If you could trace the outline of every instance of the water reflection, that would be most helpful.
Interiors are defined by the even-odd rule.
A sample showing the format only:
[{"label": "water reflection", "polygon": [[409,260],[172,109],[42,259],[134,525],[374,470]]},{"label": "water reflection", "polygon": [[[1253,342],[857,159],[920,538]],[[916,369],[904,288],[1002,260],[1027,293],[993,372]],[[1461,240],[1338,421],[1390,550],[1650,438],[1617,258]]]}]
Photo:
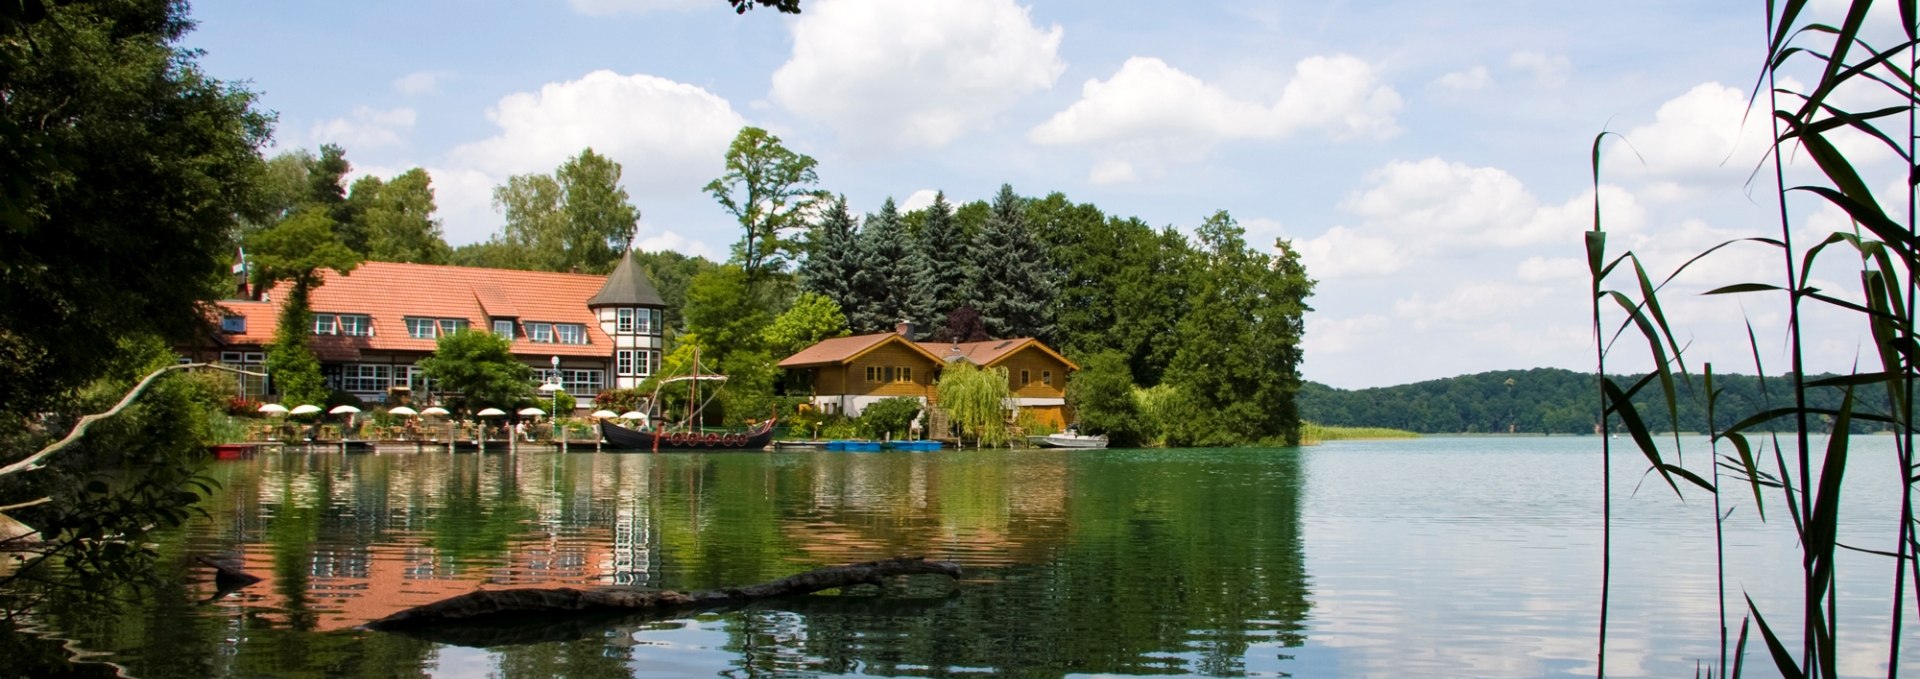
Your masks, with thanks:
[{"label": "water reflection", "polygon": [[[207,506],[213,517],[164,545],[182,584],[115,617],[91,620],[81,611],[49,611],[55,626],[145,677],[378,674],[573,676],[824,674],[946,675],[967,672],[1245,675],[1283,670],[1286,648],[1301,645],[1308,607],[1301,541],[1301,461],[1294,451],[1207,451],[1153,452],[952,451],[938,454],[534,454],[268,455],[214,469],[224,488]],[[483,642],[485,652],[352,628],[393,611],[485,587],[622,585],[696,589],[763,581],[810,568],[901,554],[960,561],[969,571],[962,584],[912,580],[885,593],[854,591],[677,619],[612,619],[540,630],[538,643]],[[212,576],[189,557],[230,554],[267,581],[210,603]]]}]

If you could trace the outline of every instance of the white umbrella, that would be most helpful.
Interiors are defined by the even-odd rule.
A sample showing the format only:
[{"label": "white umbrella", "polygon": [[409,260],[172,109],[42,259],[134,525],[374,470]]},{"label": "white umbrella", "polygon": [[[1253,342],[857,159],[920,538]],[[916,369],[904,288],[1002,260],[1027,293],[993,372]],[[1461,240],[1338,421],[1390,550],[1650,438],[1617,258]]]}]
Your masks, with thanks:
[{"label": "white umbrella", "polygon": [[259,407],[258,411],[268,415],[281,415],[289,412],[288,408],[281,404],[268,403]]},{"label": "white umbrella", "polygon": [[349,405],[339,405],[328,411],[331,414],[348,414],[361,412],[359,408]]},{"label": "white umbrella", "polygon": [[546,414],[545,411],[536,407],[527,407],[518,411],[518,414],[524,416],[541,416]]},{"label": "white umbrella", "polygon": [[595,419],[605,419],[618,417],[618,414],[611,411],[602,409],[594,411],[590,416]]},{"label": "white umbrella", "polygon": [[619,415],[619,419],[636,420],[641,420],[646,419],[646,415],[638,411],[629,411]]},{"label": "white umbrella", "polygon": [[497,408],[489,407],[476,413],[476,416],[481,417],[492,417],[503,416],[507,413]]},{"label": "white umbrella", "polygon": [[393,407],[388,411],[390,415],[409,416],[409,417],[420,414],[412,408],[406,406]]},{"label": "white umbrella", "polygon": [[287,413],[293,415],[303,415],[321,412],[322,409],[318,406],[308,404],[296,406]]},{"label": "white umbrella", "polygon": [[437,406],[432,406],[421,411],[420,414],[428,416],[441,416],[450,415],[449,411],[444,408]]}]

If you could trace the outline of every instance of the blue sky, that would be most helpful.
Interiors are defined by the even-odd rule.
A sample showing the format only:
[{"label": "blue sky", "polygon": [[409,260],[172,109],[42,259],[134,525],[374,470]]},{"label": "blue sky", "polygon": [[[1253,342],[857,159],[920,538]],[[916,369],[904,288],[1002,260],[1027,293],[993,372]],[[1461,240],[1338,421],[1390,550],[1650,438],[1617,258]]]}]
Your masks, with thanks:
[{"label": "blue sky", "polygon": [[[1742,116],[1764,38],[1759,2],[1086,2],[807,0],[799,18],[761,10],[737,17],[721,0],[537,0],[519,3],[342,3],[205,1],[193,4],[202,66],[219,78],[246,81],[279,116],[278,148],[342,144],[357,172],[388,176],[419,165],[432,174],[446,238],[455,245],[484,239],[501,228],[488,194],[511,174],[547,171],[589,144],[625,165],[625,183],[643,213],[641,247],[722,257],[738,228],[699,188],[719,173],[725,146],[741,124],[767,128],[819,162],[822,185],[869,212],[889,195],[917,207],[941,189],[953,200],[987,199],[1003,181],[1027,196],[1057,191],[1115,213],[1188,230],[1216,209],[1232,212],[1256,244],[1292,238],[1320,282],[1310,318],[1305,377],[1341,387],[1382,386],[1492,369],[1592,365],[1579,235],[1591,216],[1588,144],[1602,129],[1627,133],[1639,154],[1611,151],[1603,194],[1622,242],[1667,265],[1767,218],[1766,188],[1745,185],[1765,136]],[[1696,336],[1706,354],[1727,342],[1723,309],[1694,312],[1721,325]],[[1737,277],[1760,261],[1735,257],[1716,273]],[[1769,315],[1750,311],[1766,333]],[[1726,360],[1746,353],[1727,343]]]}]

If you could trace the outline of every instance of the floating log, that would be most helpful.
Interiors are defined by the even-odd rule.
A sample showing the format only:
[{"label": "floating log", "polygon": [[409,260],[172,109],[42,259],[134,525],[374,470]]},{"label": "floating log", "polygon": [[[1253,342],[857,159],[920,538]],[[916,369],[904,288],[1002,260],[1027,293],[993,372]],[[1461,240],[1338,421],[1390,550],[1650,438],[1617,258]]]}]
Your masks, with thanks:
[{"label": "floating log", "polygon": [[687,593],[668,590],[648,590],[625,587],[578,588],[530,588],[477,591],[401,611],[364,625],[371,630],[398,630],[450,623],[474,622],[502,615],[571,613],[594,614],[621,612],[694,610],[738,605],[757,600],[802,594],[862,584],[882,585],[886,578],[909,575],[936,574],[959,578],[961,567],[951,562],[928,561],[923,557],[902,557],[819,569],[760,584]]}]

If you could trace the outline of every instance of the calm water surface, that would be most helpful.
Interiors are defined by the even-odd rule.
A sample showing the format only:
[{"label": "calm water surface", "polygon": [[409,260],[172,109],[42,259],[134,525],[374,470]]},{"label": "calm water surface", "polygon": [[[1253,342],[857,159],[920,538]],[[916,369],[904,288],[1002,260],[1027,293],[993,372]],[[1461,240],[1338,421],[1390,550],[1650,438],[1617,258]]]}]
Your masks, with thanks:
[{"label": "calm water surface", "polygon": [[[118,616],[50,609],[40,622],[137,676],[424,676],[1112,675],[1525,677],[1592,674],[1598,608],[1600,471],[1598,439],[1556,437],[1349,442],[1297,449],[721,454],[275,454],[214,467],[223,487],[204,519],[162,546],[179,587],[164,589]],[[1718,659],[1711,497],[1696,491],[1684,503],[1626,453],[1616,463],[1615,596],[1608,671],[1616,676],[1687,676]],[[907,553],[960,562],[968,572],[958,584],[934,578],[683,617],[540,621],[453,638],[424,639],[356,630],[355,626],[403,608],[482,588],[571,584],[701,589],[769,580],[806,569]],[[1775,503],[1770,525],[1753,518],[1751,492],[1741,486],[1727,530],[1729,605],[1748,592],[1777,623],[1794,619],[1798,554]],[[1841,560],[1844,675],[1885,675],[1890,561],[1852,553]],[[1850,500],[1894,507],[1898,491],[1891,471],[1889,439],[1859,438]],[[1843,517],[1843,542],[1884,549],[1891,545],[1896,515],[1864,511]],[[266,581],[222,596],[197,555],[235,557]],[[1909,633],[1903,671],[1920,673],[1920,637]],[[1749,677],[1772,675],[1757,640],[1749,651]],[[1706,471],[1705,453],[1688,453],[1687,466]]]}]

